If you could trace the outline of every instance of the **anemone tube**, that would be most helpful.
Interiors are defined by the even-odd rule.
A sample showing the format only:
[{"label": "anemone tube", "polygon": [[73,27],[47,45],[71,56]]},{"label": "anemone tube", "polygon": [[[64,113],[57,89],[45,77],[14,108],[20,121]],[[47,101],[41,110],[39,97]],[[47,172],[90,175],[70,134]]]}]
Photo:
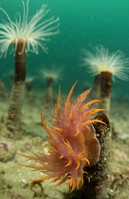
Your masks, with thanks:
[{"label": "anemone tube", "polygon": [[53,78],[51,77],[47,77],[47,85],[46,98],[46,102],[50,104],[54,103],[53,102],[53,93],[52,84]]},{"label": "anemone tube", "polygon": [[6,94],[5,85],[2,79],[0,79],[0,101],[5,101],[6,99]]},{"label": "anemone tube", "polygon": [[99,104],[99,108],[105,109],[104,110],[102,113],[105,113],[107,116],[108,118],[110,114],[110,110],[111,96],[112,80],[112,73],[107,71],[108,72],[101,72],[101,85],[100,100],[101,102]]},{"label": "anemone tube", "polygon": [[[88,72],[90,72],[93,76],[94,74],[94,78],[92,91],[91,96],[92,100],[99,99],[100,99],[100,92],[101,88],[100,85],[101,79],[100,72],[99,74],[97,70],[99,59],[101,58],[98,56],[98,52],[95,53],[95,54],[85,49],[82,49],[82,55],[83,53],[82,62],[82,66],[88,67],[89,68]],[[98,108],[98,106],[99,102],[98,102],[92,105],[94,106],[91,107]]]},{"label": "anemone tube", "polygon": [[[21,112],[24,95],[25,82],[26,72],[26,65],[25,48],[21,55],[19,52],[21,52],[23,47],[23,42],[20,40],[17,45],[17,48],[15,52],[15,75],[14,82],[11,94],[11,98],[9,107],[8,112],[8,116],[6,126],[7,124],[7,129],[12,132],[15,131],[15,133],[18,132],[14,130],[19,130],[22,128],[20,127],[21,121]],[[19,137],[21,135],[15,135]]]},{"label": "anemone tube", "polygon": [[[92,97],[91,95],[92,100],[99,99],[100,99],[100,93],[101,87],[100,86],[101,78],[100,74],[96,74],[98,75],[95,75],[94,80],[92,92]],[[98,106],[99,102],[98,102],[92,106],[94,106],[94,108],[98,108]]]},{"label": "anemone tube", "polygon": [[[94,125],[96,132],[97,138],[99,141],[101,148],[100,155],[98,163],[91,167],[85,167],[83,176],[84,180],[83,186],[78,190],[74,190],[71,194],[66,195],[66,199],[72,199],[85,198],[96,199],[109,198],[107,189],[109,181],[110,175],[109,169],[110,155],[110,146],[111,142],[110,129],[110,124],[108,119],[106,115],[104,114],[102,114],[97,116],[94,118],[103,121],[106,125],[99,123],[94,124]],[[85,171],[87,171],[87,174],[85,174]]]},{"label": "anemone tube", "polygon": [[27,82],[26,83],[27,87],[27,91],[30,92],[31,92],[31,82],[29,81]]},{"label": "anemone tube", "polygon": [[26,77],[26,81],[27,93],[27,95],[28,104],[31,106],[33,104],[34,100],[34,98],[32,94],[32,85],[31,84],[33,80],[34,79],[30,77],[30,78],[27,79]]}]

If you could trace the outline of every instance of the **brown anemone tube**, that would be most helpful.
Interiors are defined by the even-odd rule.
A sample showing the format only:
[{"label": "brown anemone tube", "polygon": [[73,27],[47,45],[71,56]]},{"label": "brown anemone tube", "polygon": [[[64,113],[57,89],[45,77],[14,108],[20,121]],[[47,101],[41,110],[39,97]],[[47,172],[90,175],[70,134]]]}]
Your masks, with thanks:
[{"label": "brown anemone tube", "polygon": [[27,81],[26,83],[27,87],[27,95],[28,103],[31,107],[33,104],[34,100],[33,99],[31,89],[32,91],[31,86],[31,81]]},{"label": "brown anemone tube", "polygon": [[99,160],[97,164],[92,167],[85,167],[83,170],[87,173],[85,174],[84,172],[83,179],[84,177],[84,182],[81,188],[77,190],[75,190],[70,194],[66,195],[66,198],[69,199],[79,199],[77,198],[86,199],[104,199],[109,198],[108,193],[107,187],[108,187],[110,176],[109,170],[110,152],[110,146],[111,142],[110,133],[110,124],[108,119],[106,115],[104,114],[102,114],[97,116],[96,115],[95,119],[98,119],[104,122],[105,124],[106,125],[99,123],[94,124],[94,127],[96,131],[96,136],[99,141],[101,147]]},{"label": "brown anemone tube", "polygon": [[[100,74],[96,75],[95,74],[94,81],[92,92],[92,97],[91,95],[92,100],[94,100],[98,99],[96,100],[100,99],[100,86],[101,78]],[[100,102],[95,102],[97,103],[94,103],[93,107],[96,108],[98,108],[98,103]]]},{"label": "brown anemone tube", "polygon": [[53,78],[51,77],[47,77],[47,86],[46,97],[46,101],[48,104],[52,104],[53,102],[53,95],[52,82]]},{"label": "brown anemone tube", "polygon": [[9,75],[10,78],[9,81],[9,90],[11,91],[14,79],[14,75],[11,71]]},{"label": "brown anemone tube", "polygon": [[[94,124],[94,125],[96,132],[96,136],[99,141],[101,148],[99,161],[96,165],[91,168],[87,168],[83,169],[89,174],[84,175],[84,185],[82,188],[86,197],[83,198],[87,198],[89,194],[90,195],[90,199],[99,199],[108,198],[107,187],[108,187],[109,179],[109,170],[110,152],[110,146],[111,142],[110,133],[110,124],[108,119],[106,115],[104,114],[102,114],[97,116],[96,115],[95,119],[98,119],[104,122],[105,124],[105,125],[100,123],[98,124],[99,123]],[[85,186],[85,190],[84,188]]]},{"label": "brown anemone tube", "polygon": [[8,111],[8,116],[6,126],[10,133],[8,137],[19,138],[21,137],[21,119],[22,113],[21,113],[23,101],[24,95],[25,83],[26,71],[26,67],[25,62],[26,64],[25,55],[25,49],[24,45],[23,40],[19,40],[16,48],[15,55],[15,73],[14,84],[12,90],[10,103]]},{"label": "brown anemone tube", "polygon": [[5,87],[4,83],[2,79],[0,79],[0,101],[6,101],[6,94]]},{"label": "brown anemone tube", "polygon": [[27,87],[27,92],[31,92],[31,81],[27,81],[26,83]]},{"label": "brown anemone tube", "polygon": [[104,115],[105,113],[108,118],[110,114],[110,106],[111,96],[112,80],[112,73],[107,71],[105,72],[101,72],[101,85],[100,98],[101,102],[99,104],[99,108],[101,109],[105,109],[105,111],[103,111]]}]

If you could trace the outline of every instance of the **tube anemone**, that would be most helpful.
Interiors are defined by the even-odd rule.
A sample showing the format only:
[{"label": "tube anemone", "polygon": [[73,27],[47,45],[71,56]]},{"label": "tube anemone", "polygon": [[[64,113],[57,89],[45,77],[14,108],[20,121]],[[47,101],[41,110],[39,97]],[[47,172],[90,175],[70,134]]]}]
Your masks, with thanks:
[{"label": "tube anemone", "polygon": [[49,68],[45,69],[45,67],[43,71],[42,70],[43,78],[45,78],[47,81],[46,96],[46,103],[51,106],[53,103],[53,98],[54,100],[53,93],[53,81],[57,81],[61,78],[63,69],[62,67],[58,68],[56,67],[58,66],[54,65],[52,66],[48,69]]},{"label": "tube anemone", "polygon": [[47,77],[47,88],[46,97],[46,101],[47,103],[51,103],[52,105],[53,101],[53,95],[52,82],[53,78],[51,77]]},{"label": "tube anemone", "polygon": [[128,58],[125,58],[125,55],[119,50],[114,53],[109,53],[108,49],[101,46],[99,46],[98,48],[97,46],[95,53],[94,53],[84,50],[85,54],[84,61],[84,65],[88,65],[90,70],[95,76],[100,75],[101,82],[100,97],[99,97],[101,101],[99,104],[99,108],[105,109],[104,113],[108,116],[109,116],[110,112],[110,104],[111,96],[112,80],[112,76],[116,77],[122,80],[126,80],[128,79],[129,67],[126,67],[129,65],[129,61]]},{"label": "tube anemone", "polygon": [[[42,6],[30,20],[28,20],[29,9],[28,4],[29,4],[29,0],[28,0],[26,4],[22,1],[23,5],[23,20],[21,17],[20,13],[18,13],[18,17],[14,23],[4,9],[0,8],[5,14],[8,20],[8,22],[0,23],[0,52],[2,57],[3,53],[6,58],[9,46],[13,43],[15,44],[15,51],[18,51],[18,53],[22,55],[23,51],[27,52],[30,51],[36,54],[38,54],[38,48],[41,47],[43,51],[47,52],[48,48],[45,45],[45,41],[49,41],[49,37],[60,33],[59,28],[58,30],[59,24],[57,23],[59,20],[59,18],[54,19],[54,17],[52,17],[43,21],[42,20],[47,14],[50,10],[51,9],[46,9],[47,5],[43,4]],[[22,47],[20,51],[19,52],[18,50],[18,45],[20,39],[22,42]]]},{"label": "tube anemone", "polygon": [[[91,96],[92,100],[99,99],[100,99],[100,80],[101,78],[99,73],[97,72],[96,71],[96,67],[95,65],[98,60],[99,62],[99,57],[95,55],[91,52],[85,49],[82,49],[82,55],[83,53],[82,62],[82,66],[86,66],[86,67],[88,66],[89,68],[89,72],[93,75],[94,75],[93,89],[92,90]],[[95,105],[94,103],[94,108],[98,108],[98,106],[99,102],[98,101]]]},{"label": "tube anemone", "polygon": [[35,78],[30,76],[29,78],[29,75],[26,79],[27,92],[31,92],[32,88],[31,83],[32,83],[34,79]]},{"label": "tube anemone", "polygon": [[4,81],[1,79],[0,80],[0,101],[6,101],[6,94]]},{"label": "tube anemone", "polygon": [[30,20],[28,20],[29,8],[28,3],[29,5],[29,0],[28,0],[26,4],[22,1],[23,5],[23,19],[21,19],[21,16],[18,12],[18,17],[14,23],[9,16],[6,12],[6,11],[1,8],[0,8],[5,14],[8,20],[8,22],[0,23],[0,52],[2,57],[3,53],[5,57],[6,57],[10,44],[12,43],[14,44],[15,58],[15,76],[14,83],[11,95],[11,99],[9,108],[8,112],[7,125],[7,129],[12,132],[14,133],[9,135],[12,137],[18,137],[20,136],[21,124],[20,126],[21,120],[21,112],[24,94],[25,85],[26,71],[26,57],[25,59],[26,52],[30,51],[34,53],[38,54],[38,48],[41,47],[44,52],[47,52],[47,47],[45,46],[45,42],[49,40],[48,38],[53,35],[59,34],[59,32],[58,28],[59,24],[53,25],[54,24],[59,21],[59,18],[54,19],[54,17],[47,19],[43,21],[42,20],[49,11],[49,9],[46,9],[47,5],[42,5],[41,9],[38,11],[36,13]]},{"label": "tube anemone", "polygon": [[27,93],[27,97],[28,103],[31,107],[33,103],[34,102],[34,98],[32,94],[32,85],[31,85],[34,79],[34,77],[30,77],[32,76],[28,77],[30,76],[27,77],[25,82],[26,82]]},{"label": "tube anemone", "polygon": [[14,77],[14,73],[15,72],[11,71],[9,73],[9,90],[11,91],[13,85]]},{"label": "tube anemone", "polygon": [[[100,86],[101,78],[100,74],[96,74],[98,75],[95,75],[94,80],[92,92],[92,97],[91,95],[92,100],[99,99],[100,97]],[[98,106],[99,102],[97,102],[94,106],[94,108],[98,108]]]}]

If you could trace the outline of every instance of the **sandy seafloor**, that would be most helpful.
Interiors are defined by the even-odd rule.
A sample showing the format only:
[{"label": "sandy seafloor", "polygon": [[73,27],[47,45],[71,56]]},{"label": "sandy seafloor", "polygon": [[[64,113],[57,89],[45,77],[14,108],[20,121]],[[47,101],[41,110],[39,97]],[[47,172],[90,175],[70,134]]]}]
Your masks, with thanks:
[{"label": "sandy seafloor", "polygon": [[[41,119],[40,112],[42,107],[44,117],[47,124],[48,124],[53,120],[51,116],[53,113],[52,107],[48,108],[44,100],[45,96],[41,93],[35,92],[33,97],[34,101],[32,104],[28,102],[26,97],[25,100],[22,111],[22,121],[23,135],[22,139],[15,141],[12,139],[8,139],[3,136],[3,130],[6,120],[9,103],[9,99],[5,101],[0,100],[0,140],[9,141],[12,143],[10,149],[5,149],[4,147],[0,147],[0,199],[10,199],[8,198],[17,199],[29,199],[33,198],[40,199],[64,199],[64,194],[69,192],[69,186],[65,184],[52,188],[52,184],[47,180],[42,183],[42,190],[39,185],[35,185],[31,190],[30,185],[31,180],[39,178],[44,175],[37,171],[33,171],[32,169],[20,166],[18,163],[25,164],[35,164],[35,162],[29,161],[28,163],[27,159],[16,154],[17,153],[31,155],[30,151],[36,153],[40,152],[43,153],[47,153],[48,149],[47,144],[46,133],[41,123]],[[129,108],[129,98],[122,99],[118,103],[117,97],[112,99],[110,120],[114,134],[111,143],[111,152],[109,174],[109,184],[107,189],[108,197],[106,198],[115,199],[129,199],[129,116],[128,112]],[[15,194],[15,198],[12,194],[12,197],[8,196],[9,191]],[[65,97],[67,96],[63,95],[62,100],[62,104]],[[16,195],[21,195],[19,197]]]}]

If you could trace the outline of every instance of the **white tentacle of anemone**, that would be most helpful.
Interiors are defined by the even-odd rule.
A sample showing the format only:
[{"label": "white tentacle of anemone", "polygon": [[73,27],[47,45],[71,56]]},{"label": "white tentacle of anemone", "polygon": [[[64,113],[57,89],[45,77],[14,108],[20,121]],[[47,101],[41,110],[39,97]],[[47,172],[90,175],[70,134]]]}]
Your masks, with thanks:
[{"label": "white tentacle of anemone", "polygon": [[59,21],[59,18],[54,18],[54,15],[50,18],[43,20],[42,20],[47,14],[50,10],[51,9],[46,9],[47,5],[43,4],[40,9],[40,10],[37,11],[35,15],[30,18],[30,20],[28,20],[29,8],[28,3],[29,5],[29,0],[28,0],[26,4],[22,1],[23,5],[23,17],[22,19],[20,13],[18,13],[15,22],[13,22],[7,13],[4,9],[0,7],[0,10],[4,12],[8,20],[3,22],[4,23],[0,23],[0,52],[1,56],[5,56],[6,57],[10,44],[13,43],[15,44],[15,51],[17,50],[17,46],[19,41],[23,42],[23,46],[22,51],[18,53],[21,54],[25,50],[26,52],[30,51],[34,53],[38,54],[38,50],[40,46],[45,53],[48,49],[45,45],[45,41],[49,41],[49,37],[58,34],[60,32],[58,28],[60,23],[56,23]]}]

